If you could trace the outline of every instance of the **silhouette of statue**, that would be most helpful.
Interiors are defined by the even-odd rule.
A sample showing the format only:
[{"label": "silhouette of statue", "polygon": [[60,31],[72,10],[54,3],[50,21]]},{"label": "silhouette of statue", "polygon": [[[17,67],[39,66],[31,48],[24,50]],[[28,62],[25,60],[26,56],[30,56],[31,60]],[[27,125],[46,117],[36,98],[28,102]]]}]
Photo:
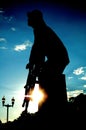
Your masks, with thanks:
[{"label": "silhouette of statue", "polygon": [[[46,25],[43,19],[43,16],[41,11],[37,10],[33,10],[32,12],[28,12],[28,25],[32,27],[34,32],[34,42],[31,52],[29,60],[29,64],[27,64],[27,68],[31,69],[32,71],[34,66],[35,67],[37,71],[37,74],[39,74],[41,67],[45,67],[46,69],[50,69],[51,73],[54,74],[59,74],[63,73],[63,72],[65,68],[67,64],[68,66],[69,60],[69,59],[67,51],[65,47],[60,39],[50,27]],[[47,59],[46,63],[45,61],[45,56]]]},{"label": "silhouette of statue", "polygon": [[[52,114],[51,113],[51,112],[49,113],[49,110],[61,111],[63,108],[63,106],[67,100],[66,89],[65,75],[63,74],[64,70],[69,63],[70,62],[67,50],[60,38],[57,35],[44,21],[42,12],[39,10],[34,10],[32,11],[27,13],[28,21],[28,26],[30,26],[33,28],[34,36],[34,43],[32,47],[28,64],[26,65],[26,69],[29,69],[32,73],[34,69],[34,75],[39,77],[39,81],[41,85],[46,91],[48,95],[48,100],[45,104],[43,109],[47,110],[47,113]],[[30,79],[31,78],[27,78],[27,82],[26,84],[27,86],[30,82]],[[27,76],[29,77],[29,75]],[[41,109],[40,110],[41,112]]]},{"label": "silhouette of statue", "polygon": [[27,113],[28,111],[28,107],[30,99],[28,96],[27,98],[29,90],[29,86],[24,85],[26,86],[24,86],[25,90],[25,95],[22,106],[23,108],[25,105],[25,111],[23,112]]}]

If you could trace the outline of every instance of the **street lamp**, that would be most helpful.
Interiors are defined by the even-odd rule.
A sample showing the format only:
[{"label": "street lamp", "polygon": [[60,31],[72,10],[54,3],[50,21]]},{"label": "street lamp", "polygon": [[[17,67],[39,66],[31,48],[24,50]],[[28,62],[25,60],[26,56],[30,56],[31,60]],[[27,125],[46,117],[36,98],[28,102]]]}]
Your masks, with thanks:
[{"label": "street lamp", "polygon": [[12,105],[11,103],[11,105],[7,104],[5,104],[6,98],[5,100],[5,96],[3,96],[2,101],[2,106],[5,107],[3,106],[7,107],[7,121],[8,123],[9,111],[9,107],[13,107],[15,102],[14,96],[11,100]]}]

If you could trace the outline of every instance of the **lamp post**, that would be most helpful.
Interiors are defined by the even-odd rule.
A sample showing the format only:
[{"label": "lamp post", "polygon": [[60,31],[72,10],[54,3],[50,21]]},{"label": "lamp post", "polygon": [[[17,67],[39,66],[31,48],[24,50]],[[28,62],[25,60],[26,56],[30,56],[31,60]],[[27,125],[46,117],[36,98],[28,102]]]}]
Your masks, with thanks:
[{"label": "lamp post", "polygon": [[5,96],[3,96],[2,101],[2,106],[5,107],[3,106],[7,107],[7,121],[8,123],[9,111],[9,107],[13,107],[14,105],[15,100],[14,97],[11,99],[11,103],[13,104],[9,105],[11,104],[5,104],[5,100],[6,102]]}]

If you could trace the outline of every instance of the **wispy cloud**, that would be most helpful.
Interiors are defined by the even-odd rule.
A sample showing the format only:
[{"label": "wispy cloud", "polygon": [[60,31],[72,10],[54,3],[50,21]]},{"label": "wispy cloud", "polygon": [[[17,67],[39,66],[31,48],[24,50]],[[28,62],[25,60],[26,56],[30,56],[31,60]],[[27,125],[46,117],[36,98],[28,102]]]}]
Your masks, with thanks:
[{"label": "wispy cloud", "polygon": [[0,8],[0,14],[4,13],[4,12],[3,8]]},{"label": "wispy cloud", "polygon": [[23,43],[18,45],[17,44],[14,48],[14,51],[19,51],[17,52],[23,51],[27,49],[27,47],[31,47],[32,45],[32,43],[28,40]]},{"label": "wispy cloud", "polygon": [[3,46],[4,47],[0,47],[1,50],[4,50],[9,49],[7,48]]},{"label": "wispy cloud", "polygon": [[67,78],[69,79],[67,80],[70,80],[74,78],[71,76]]},{"label": "wispy cloud", "polygon": [[4,15],[3,17],[4,12],[3,8],[0,8],[0,23],[2,23],[4,19]]},{"label": "wispy cloud", "polygon": [[0,42],[6,42],[6,39],[4,38],[0,38]]},{"label": "wispy cloud", "polygon": [[13,16],[8,16],[4,13],[6,12],[0,9],[0,24],[1,22],[6,23],[10,23],[14,21],[15,19],[15,17]]},{"label": "wispy cloud", "polygon": [[5,38],[0,38],[0,50],[4,50],[8,49],[4,46],[3,47],[4,43],[6,43],[7,42]]},{"label": "wispy cloud", "polygon": [[12,16],[4,16],[4,20],[8,23],[9,23],[14,20],[14,17]]},{"label": "wispy cloud", "polygon": [[14,21],[14,16],[7,16],[4,10],[2,9],[4,8],[0,8],[0,22],[5,22],[10,23],[13,19]]},{"label": "wispy cloud", "polygon": [[12,32],[13,31],[15,31],[17,30],[13,27],[11,27]]}]

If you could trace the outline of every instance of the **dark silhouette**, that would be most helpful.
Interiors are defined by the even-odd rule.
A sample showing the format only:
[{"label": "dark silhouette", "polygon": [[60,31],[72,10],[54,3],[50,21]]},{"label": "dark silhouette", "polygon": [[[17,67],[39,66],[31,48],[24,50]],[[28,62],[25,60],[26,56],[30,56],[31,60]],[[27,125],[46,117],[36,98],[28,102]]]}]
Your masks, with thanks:
[{"label": "dark silhouette", "polygon": [[23,102],[22,107],[25,107],[25,113],[29,112],[28,111],[28,107],[30,99],[28,96],[28,92],[30,91],[29,88],[29,86],[27,85],[24,86],[25,90],[25,96]]},{"label": "dark silhouette", "polygon": [[[40,121],[41,123],[39,116],[38,118],[38,113],[34,114],[30,115],[32,114],[22,112],[20,116],[18,118],[11,122],[10,121],[5,123],[2,123],[0,120],[0,130],[10,130],[10,129],[14,130],[27,129],[27,128],[33,130],[35,129],[40,130],[40,128],[41,126],[43,130],[43,128],[45,129],[50,128],[51,124],[54,130],[54,128],[58,128],[56,129],[66,128],[68,130],[69,130],[69,125],[72,129],[76,128],[77,129],[81,129],[79,128],[84,129],[85,127],[85,123],[86,123],[85,119],[86,113],[86,94],[81,93],[81,94],[78,95],[78,96],[70,98],[70,100],[68,102],[68,119],[66,115],[64,122],[60,122],[60,128],[57,122],[56,127],[53,125],[53,121],[57,120],[59,123],[58,115],[57,117],[54,113],[54,118],[52,118],[52,113],[53,113],[51,110],[49,117],[51,121],[51,123],[50,121],[48,125],[48,123],[49,119],[48,122],[45,117],[44,120],[40,125]],[[64,125],[65,121],[67,123],[66,127],[64,127],[65,123]],[[46,127],[44,123],[46,119]]]},{"label": "dark silhouette", "polygon": [[[38,115],[39,117],[46,125],[47,121],[50,121],[49,114],[50,116],[51,112],[52,110],[52,115],[51,115],[55,120],[54,116],[58,117],[57,116],[59,112],[61,112],[60,115],[59,117],[58,115],[59,121],[63,120],[64,118],[63,114],[65,114],[65,112],[67,104],[66,84],[65,79],[65,74],[63,74],[64,70],[69,63],[69,58],[67,50],[63,43],[57,35],[44,21],[42,12],[38,10],[33,10],[32,12],[28,12],[27,14],[28,18],[28,26],[30,26],[33,28],[34,36],[34,42],[30,55],[29,62],[26,66],[26,69],[29,69],[29,73],[27,79],[26,86],[32,87],[34,85],[36,77],[38,77],[40,85],[43,87],[48,95],[48,99],[47,100],[39,110]],[[53,125],[55,125],[57,124],[56,119]],[[62,116],[62,119],[60,117]],[[43,120],[44,119],[46,120]]]},{"label": "dark silhouette", "polygon": [[[46,71],[51,72],[49,73],[54,75],[61,74],[62,74],[65,68],[69,63],[69,59],[67,51],[65,47],[60,39],[50,27],[46,25],[46,23],[44,22],[42,13],[38,10],[33,10],[32,12],[28,12],[28,25],[32,27],[34,32],[34,42],[31,52],[29,60],[29,64],[26,66],[31,70],[33,70],[34,66],[37,72],[35,73],[39,75],[40,71],[41,68],[45,69],[49,69]],[[47,61],[45,61],[45,56],[47,59]]]},{"label": "dark silhouette", "polygon": [[[31,99],[32,98],[28,97],[30,93],[29,93],[32,88],[33,90],[35,83],[36,79],[36,75],[34,69],[33,70],[29,70],[29,72],[27,78],[26,85],[24,86],[25,90],[25,96],[23,102],[22,107],[26,107],[25,108],[24,112],[27,113],[28,111],[29,102]],[[26,68],[27,68],[27,67],[26,66]]]}]

